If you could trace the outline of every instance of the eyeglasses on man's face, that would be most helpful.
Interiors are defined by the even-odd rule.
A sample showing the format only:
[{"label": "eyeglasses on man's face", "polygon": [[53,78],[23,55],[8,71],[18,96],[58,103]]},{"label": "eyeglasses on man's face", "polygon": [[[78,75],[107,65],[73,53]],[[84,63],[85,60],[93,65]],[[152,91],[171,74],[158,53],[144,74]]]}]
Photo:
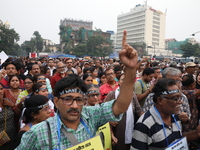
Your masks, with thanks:
[{"label": "eyeglasses on man's face", "polygon": [[170,97],[161,96],[161,98],[168,100],[171,100],[176,102],[177,103],[181,102],[183,100],[182,97],[183,96]]},{"label": "eyeglasses on man's face", "polygon": [[72,105],[75,100],[77,104],[77,105],[81,106],[84,105],[84,101],[83,97],[77,97],[75,98],[71,96],[67,96],[65,97],[60,97],[62,100],[64,105]]}]

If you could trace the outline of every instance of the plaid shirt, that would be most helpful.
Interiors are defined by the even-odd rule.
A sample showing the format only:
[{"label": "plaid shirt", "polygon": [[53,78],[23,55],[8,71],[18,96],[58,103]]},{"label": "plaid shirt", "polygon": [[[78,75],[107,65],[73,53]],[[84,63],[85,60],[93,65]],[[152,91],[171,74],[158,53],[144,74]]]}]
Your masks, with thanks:
[{"label": "plaid shirt", "polygon": [[[182,92],[181,95],[183,102],[180,108],[180,112],[184,112],[188,114],[189,117],[191,117],[191,114],[188,100],[186,96]],[[153,97],[154,93],[150,93],[146,99],[142,109],[143,109],[144,112],[148,111],[154,103],[153,101]]]},{"label": "plaid shirt", "polygon": [[[114,100],[107,102],[100,105],[83,107],[81,115],[81,117],[94,137],[96,134],[97,129],[101,126],[110,121],[120,121],[122,117],[122,114],[116,117],[113,114],[112,110],[112,106],[114,102]],[[20,145],[15,149],[17,150],[49,150],[49,143],[48,130],[46,122],[42,122],[40,123],[35,125],[27,132],[22,137]],[[61,126],[65,126],[63,127],[69,132],[73,133],[78,141],[78,142],[82,142],[89,139],[90,135],[85,128],[83,124],[79,123],[77,130],[74,130],[67,127],[60,121]],[[57,119],[58,115],[53,116],[55,117],[50,118],[47,120],[50,124],[52,139],[52,149],[59,149],[58,142],[58,134],[57,130],[58,128]],[[67,139],[62,131],[60,131],[60,150],[64,150],[72,146],[72,145],[68,139]]]}]

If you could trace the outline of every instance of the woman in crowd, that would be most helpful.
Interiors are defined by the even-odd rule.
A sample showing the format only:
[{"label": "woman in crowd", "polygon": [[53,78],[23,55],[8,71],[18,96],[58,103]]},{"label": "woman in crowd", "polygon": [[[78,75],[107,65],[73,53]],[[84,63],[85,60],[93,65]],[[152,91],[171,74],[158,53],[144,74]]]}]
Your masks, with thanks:
[{"label": "woman in crowd", "polygon": [[[17,109],[13,109],[15,110],[11,109],[14,108],[15,105],[14,104],[11,100],[3,98],[3,86],[0,82],[0,134],[2,134],[2,131],[5,131],[10,139],[11,141],[16,136],[17,132],[17,128],[15,124],[15,113]],[[5,141],[5,143],[0,142],[1,144],[0,149],[3,150],[10,150],[11,148],[10,142],[9,141]]]},{"label": "woman in crowd", "polygon": [[87,99],[86,106],[93,106],[97,104],[99,104],[100,100],[100,93],[98,85],[94,84],[88,84],[86,85],[87,91],[86,95]]},{"label": "woman in crowd", "polygon": [[83,79],[86,85],[88,84],[92,84],[93,83],[93,79],[91,74],[84,74],[83,77]]},{"label": "woman in crowd", "polygon": [[31,94],[32,92],[32,87],[34,83],[33,77],[29,76],[27,76],[24,81],[24,84],[25,90],[21,92],[20,93],[17,99],[16,105],[18,105],[18,108],[22,108],[23,105],[22,105],[27,95]]},{"label": "woman in crowd", "polygon": [[21,128],[19,132],[13,141],[11,141],[12,149],[16,148],[20,143],[22,135],[26,132],[29,131],[32,126],[45,120],[49,118],[50,116],[51,111],[49,106],[48,99],[47,97],[40,95],[34,95],[29,98],[25,100],[24,105],[25,103],[25,109],[26,107],[24,114],[24,120],[25,126],[22,128]]},{"label": "woman in crowd", "polygon": [[100,79],[98,77],[98,71],[95,67],[91,67],[92,74],[93,80],[93,84],[99,85],[100,81]]},{"label": "woman in crowd", "polygon": [[[48,93],[48,91],[46,86],[47,85],[41,82],[38,82],[34,84],[32,90],[33,90],[33,94],[32,92],[31,96],[34,95],[42,95],[48,98],[50,100],[48,101],[51,111],[52,111],[51,116],[54,116],[54,106],[53,99],[48,97],[53,97],[52,96],[53,95]],[[50,95],[51,95],[51,96],[48,96]]]},{"label": "woman in crowd", "polygon": [[106,83],[107,82],[105,72],[101,72],[99,76],[100,77],[100,81],[99,86],[100,86]]},{"label": "woman in crowd", "polygon": [[19,123],[18,123],[20,116],[21,112],[17,105],[15,105],[17,100],[17,98],[21,91],[22,93],[22,90],[20,88],[20,80],[19,76],[15,75],[14,75],[9,78],[9,82],[10,88],[8,89],[4,89],[3,99],[4,98],[6,98],[7,102],[9,103],[8,106],[11,106],[13,111],[15,115],[14,120],[15,120],[15,124],[17,131],[19,128]]},{"label": "woman in crowd", "polygon": [[10,88],[8,89],[4,89],[4,98],[8,98],[9,99],[15,104],[17,100],[18,96],[22,90],[19,88],[20,84],[20,80],[19,76],[15,75],[14,75],[10,77],[9,82]]}]

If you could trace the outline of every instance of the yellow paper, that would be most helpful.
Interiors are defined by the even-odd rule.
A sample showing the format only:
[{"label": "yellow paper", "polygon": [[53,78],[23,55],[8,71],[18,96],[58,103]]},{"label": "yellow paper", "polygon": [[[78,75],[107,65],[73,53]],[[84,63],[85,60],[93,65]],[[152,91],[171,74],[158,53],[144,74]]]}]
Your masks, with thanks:
[{"label": "yellow paper", "polygon": [[100,127],[99,128],[96,134],[99,135],[100,133],[101,138],[105,139],[103,140],[103,144],[104,150],[112,150],[111,134],[110,129],[110,125],[111,124],[107,123],[106,124]]},{"label": "yellow paper", "polygon": [[96,136],[86,141],[76,145],[70,148],[66,149],[67,150],[104,150],[102,144],[101,139],[99,135]]}]

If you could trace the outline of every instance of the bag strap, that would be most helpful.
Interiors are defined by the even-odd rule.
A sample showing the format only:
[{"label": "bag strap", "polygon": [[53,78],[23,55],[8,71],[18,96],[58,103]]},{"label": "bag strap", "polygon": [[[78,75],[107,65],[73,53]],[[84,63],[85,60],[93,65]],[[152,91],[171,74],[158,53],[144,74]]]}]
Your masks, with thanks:
[{"label": "bag strap", "polygon": [[45,121],[47,125],[48,129],[48,134],[49,146],[49,150],[52,150],[52,139],[51,132],[50,125],[48,121]]},{"label": "bag strap", "polygon": [[142,88],[143,90],[144,86],[141,80],[137,80],[140,82]]},{"label": "bag strap", "polygon": [[72,132],[67,132],[65,128],[64,130],[64,128],[62,125],[61,130],[71,143],[73,146],[79,144],[79,143],[75,137],[74,134],[70,133]]}]

